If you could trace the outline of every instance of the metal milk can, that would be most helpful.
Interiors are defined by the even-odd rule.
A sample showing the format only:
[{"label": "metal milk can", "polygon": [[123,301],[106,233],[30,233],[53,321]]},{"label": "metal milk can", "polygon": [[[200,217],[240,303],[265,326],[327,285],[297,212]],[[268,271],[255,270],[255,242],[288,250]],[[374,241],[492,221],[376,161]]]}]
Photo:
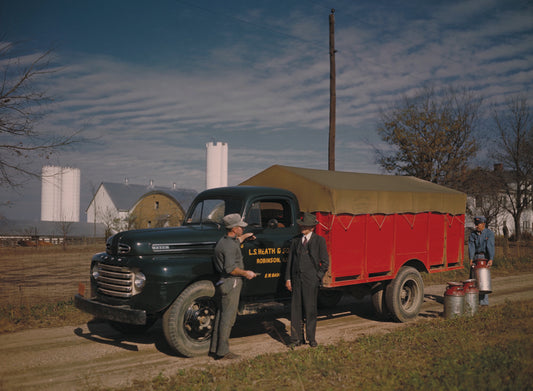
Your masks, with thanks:
[{"label": "metal milk can", "polygon": [[488,265],[488,261],[485,259],[479,259],[474,261],[474,269],[478,287],[480,293],[491,293],[492,291],[491,282],[491,278],[490,269]]},{"label": "metal milk can", "polygon": [[448,282],[446,290],[444,294],[444,317],[448,319],[453,317],[462,315],[464,312],[465,299],[465,295],[462,283],[456,282]]},{"label": "metal milk can", "polygon": [[467,315],[473,316],[478,310],[479,306],[479,290],[477,287],[477,280],[473,279],[470,279],[463,282],[463,288],[465,296],[464,313]]}]

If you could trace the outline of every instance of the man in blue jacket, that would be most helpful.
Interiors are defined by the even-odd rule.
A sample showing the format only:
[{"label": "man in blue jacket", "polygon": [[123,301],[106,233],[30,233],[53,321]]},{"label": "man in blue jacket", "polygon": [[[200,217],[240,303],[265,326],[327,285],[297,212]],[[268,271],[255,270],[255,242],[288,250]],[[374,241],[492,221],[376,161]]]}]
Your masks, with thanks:
[{"label": "man in blue jacket", "polygon": [[[494,234],[490,229],[486,228],[486,218],[482,216],[474,218],[475,230],[470,235],[468,245],[469,255],[471,268],[471,275],[472,275],[476,260],[487,260],[488,267],[492,266],[495,253],[495,238]],[[488,306],[489,303],[488,294],[484,293],[480,293],[480,306]]]}]

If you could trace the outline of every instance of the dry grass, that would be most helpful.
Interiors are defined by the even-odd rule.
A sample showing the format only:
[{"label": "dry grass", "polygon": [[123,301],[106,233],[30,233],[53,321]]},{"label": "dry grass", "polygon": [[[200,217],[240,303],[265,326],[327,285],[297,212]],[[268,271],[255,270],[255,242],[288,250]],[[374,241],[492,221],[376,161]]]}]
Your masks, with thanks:
[{"label": "dry grass", "polygon": [[0,248],[0,306],[30,306],[43,304],[69,301],[77,292],[79,283],[89,284],[89,268],[92,255],[105,250],[105,243],[97,245],[74,245],[64,248],[60,246],[29,248],[31,247]]}]

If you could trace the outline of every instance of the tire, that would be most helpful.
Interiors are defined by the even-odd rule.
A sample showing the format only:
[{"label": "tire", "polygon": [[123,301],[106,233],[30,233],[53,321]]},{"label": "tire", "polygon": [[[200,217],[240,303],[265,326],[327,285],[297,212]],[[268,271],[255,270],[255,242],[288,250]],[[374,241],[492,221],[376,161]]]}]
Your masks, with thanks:
[{"label": "tire", "polygon": [[186,357],[190,357],[207,354],[209,349],[217,308],[214,298],[215,288],[212,282],[208,281],[200,281],[191,285],[184,290],[167,310],[163,316],[162,324],[165,337],[170,347],[178,353]]},{"label": "tire", "polygon": [[114,329],[125,335],[141,335],[147,332],[152,326],[156,322],[156,318],[147,318],[146,325],[141,325],[131,324],[114,321],[108,321],[109,325]]},{"label": "tire", "polygon": [[403,266],[399,271],[396,277],[385,290],[386,305],[390,311],[393,318],[399,322],[406,322],[416,317],[419,313],[424,297],[424,287],[422,278],[417,269],[407,266]]},{"label": "tire", "polygon": [[392,317],[390,311],[387,306],[386,301],[386,297],[385,293],[387,288],[389,284],[385,282],[379,283],[372,289],[371,294],[372,304],[378,318],[382,320],[388,320]]},{"label": "tire", "polygon": [[317,300],[317,304],[318,308],[332,308],[336,306],[339,302],[343,296],[343,292],[339,290],[325,289],[320,289],[318,295]]}]

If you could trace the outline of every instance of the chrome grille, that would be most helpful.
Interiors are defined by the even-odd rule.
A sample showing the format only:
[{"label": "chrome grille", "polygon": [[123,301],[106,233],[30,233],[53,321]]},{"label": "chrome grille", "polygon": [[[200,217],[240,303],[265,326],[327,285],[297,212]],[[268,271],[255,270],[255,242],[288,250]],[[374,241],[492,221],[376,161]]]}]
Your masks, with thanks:
[{"label": "chrome grille", "polygon": [[128,298],[134,295],[134,273],[129,269],[125,267],[107,265],[105,264],[98,264],[98,277],[96,281],[97,282],[98,292],[106,295],[123,298]]}]

